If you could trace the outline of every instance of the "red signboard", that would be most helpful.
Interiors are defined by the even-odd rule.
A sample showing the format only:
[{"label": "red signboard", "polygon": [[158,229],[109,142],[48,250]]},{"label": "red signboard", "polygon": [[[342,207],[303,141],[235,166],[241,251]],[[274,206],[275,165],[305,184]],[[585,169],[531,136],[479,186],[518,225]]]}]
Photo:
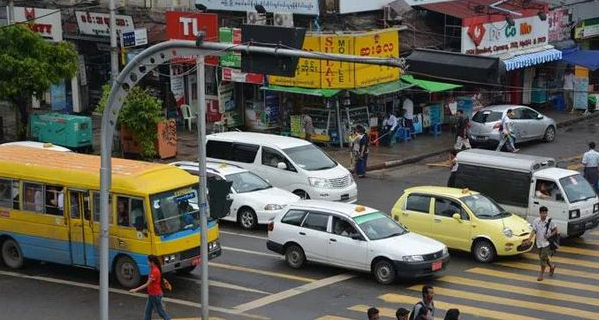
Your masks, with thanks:
[{"label": "red signboard", "polygon": [[[209,41],[218,42],[218,17],[216,14],[208,13],[186,12],[166,11],[166,30],[168,39],[191,40],[195,40],[199,31],[205,31],[205,41]],[[216,65],[218,64],[218,57],[206,57],[205,61],[207,64]],[[194,58],[192,62],[196,62]]]}]

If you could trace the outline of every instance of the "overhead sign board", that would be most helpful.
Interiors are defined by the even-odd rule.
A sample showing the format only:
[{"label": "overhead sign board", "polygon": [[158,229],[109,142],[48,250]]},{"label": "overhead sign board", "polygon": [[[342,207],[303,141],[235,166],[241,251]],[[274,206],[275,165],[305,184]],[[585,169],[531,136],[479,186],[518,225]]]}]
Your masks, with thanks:
[{"label": "overhead sign board", "polygon": [[21,7],[14,7],[15,17],[15,22],[30,22],[29,26],[31,30],[39,34],[43,37],[54,42],[58,42],[63,40],[62,33],[61,13],[60,10],[35,8]]},{"label": "overhead sign board", "polygon": [[[100,13],[92,12],[77,11],[75,12],[79,30],[81,34],[103,36],[110,37],[110,17],[108,13]],[[116,15],[116,30],[121,33],[132,32],[134,31],[134,25],[132,16],[122,15]]]},{"label": "overhead sign board", "polygon": [[145,45],[148,43],[147,29],[146,28],[142,28],[140,29],[136,29],[132,32],[126,32],[122,34],[123,43],[123,47],[133,47]]},{"label": "overhead sign board", "polygon": [[205,6],[209,10],[232,11],[240,11],[244,12],[251,11],[255,11],[255,5],[262,5],[267,12],[283,12],[307,15],[319,15],[319,0],[196,0],[196,4]]},{"label": "overhead sign board", "polygon": [[[369,0],[365,1],[347,0],[338,0],[339,4],[339,13],[344,14],[358,12],[380,10],[384,7],[389,5],[395,0]],[[398,1],[402,1],[411,6],[416,6],[436,3],[453,1],[455,0],[396,0]]]},{"label": "overhead sign board", "polygon": [[[205,41],[218,41],[218,17],[216,14],[208,13],[190,12],[166,11],[166,33],[168,39],[189,40],[196,40],[198,33],[202,30],[205,34]],[[207,64],[214,65],[218,64],[218,57],[208,56],[205,61]],[[176,59],[177,62],[182,62],[191,63],[195,62],[195,57],[185,57]]]}]

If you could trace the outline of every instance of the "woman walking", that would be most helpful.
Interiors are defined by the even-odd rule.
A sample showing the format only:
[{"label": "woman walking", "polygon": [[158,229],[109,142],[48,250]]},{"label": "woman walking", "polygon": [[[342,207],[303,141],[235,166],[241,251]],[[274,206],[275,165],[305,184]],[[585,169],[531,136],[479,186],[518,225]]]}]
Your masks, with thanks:
[{"label": "woman walking", "polygon": [[151,270],[146,283],[129,291],[133,293],[147,288],[148,294],[148,299],[145,308],[144,320],[151,320],[154,308],[163,320],[171,320],[170,316],[166,312],[163,307],[162,300],[162,296],[163,294],[161,286],[162,282],[161,271],[161,264],[158,257],[154,255],[148,255],[148,262]]},{"label": "woman walking", "polygon": [[356,175],[357,173],[358,178],[364,178],[366,173],[367,164],[367,160],[369,151],[368,147],[369,143],[369,139],[364,127],[360,125],[356,125],[356,130],[358,137],[356,141],[357,145],[355,169]]}]

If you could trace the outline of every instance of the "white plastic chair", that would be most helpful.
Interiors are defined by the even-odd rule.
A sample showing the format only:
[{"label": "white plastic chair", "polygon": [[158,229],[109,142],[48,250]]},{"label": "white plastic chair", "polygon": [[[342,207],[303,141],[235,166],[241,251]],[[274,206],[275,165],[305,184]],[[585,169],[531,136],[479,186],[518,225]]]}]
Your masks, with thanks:
[{"label": "white plastic chair", "polygon": [[192,130],[192,121],[195,117],[195,116],[192,111],[190,106],[186,104],[183,104],[180,106],[184,122],[187,126],[189,131],[191,132]]}]

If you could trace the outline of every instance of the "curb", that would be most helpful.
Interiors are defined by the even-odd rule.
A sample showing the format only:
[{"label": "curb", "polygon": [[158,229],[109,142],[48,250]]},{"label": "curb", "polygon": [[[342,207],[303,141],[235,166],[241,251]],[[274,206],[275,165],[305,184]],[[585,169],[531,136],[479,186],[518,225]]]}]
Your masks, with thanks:
[{"label": "curb", "polygon": [[[437,155],[450,152],[454,148],[450,147],[445,149],[433,151],[426,153],[402,159],[386,161],[382,163],[374,164],[370,166],[367,166],[367,171],[380,170],[415,163],[427,158],[437,156]],[[569,126],[589,119],[598,118],[599,116],[599,111],[598,111],[586,116],[581,115],[580,117],[565,120],[555,124],[560,128]],[[348,170],[354,174],[354,169],[352,168]]]}]

